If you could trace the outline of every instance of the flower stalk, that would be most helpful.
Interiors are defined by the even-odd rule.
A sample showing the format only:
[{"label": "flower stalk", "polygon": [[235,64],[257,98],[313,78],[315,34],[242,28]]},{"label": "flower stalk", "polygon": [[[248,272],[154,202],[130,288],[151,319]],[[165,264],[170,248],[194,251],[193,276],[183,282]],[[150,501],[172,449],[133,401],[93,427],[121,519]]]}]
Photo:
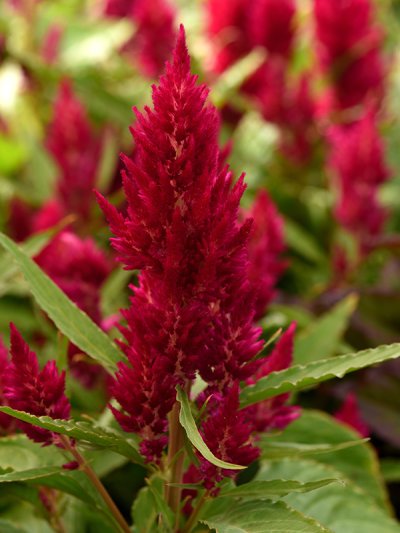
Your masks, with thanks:
[{"label": "flower stalk", "polygon": [[90,465],[77,449],[71,443],[70,439],[64,435],[60,435],[59,437],[64,449],[71,453],[78,464],[80,469],[86,474],[106,504],[122,531],[126,533],[131,533],[129,526],[122,515],[97,475]]}]

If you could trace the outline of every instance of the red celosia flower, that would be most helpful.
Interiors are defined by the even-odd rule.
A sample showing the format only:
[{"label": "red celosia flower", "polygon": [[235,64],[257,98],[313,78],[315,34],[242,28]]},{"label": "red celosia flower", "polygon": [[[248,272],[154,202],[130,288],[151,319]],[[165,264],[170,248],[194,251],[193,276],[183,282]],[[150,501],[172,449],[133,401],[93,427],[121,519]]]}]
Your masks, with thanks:
[{"label": "red celosia flower", "polygon": [[134,19],[137,29],[133,41],[133,51],[136,52],[141,69],[144,74],[150,77],[157,77],[163,72],[166,61],[170,58],[176,38],[176,31],[174,26],[175,16],[175,11],[166,0],[135,0]]},{"label": "red celosia flower", "polygon": [[120,260],[130,269],[141,269],[138,287],[132,287],[134,294],[130,309],[124,313],[128,326],[122,329],[128,343],[122,345],[131,365],[120,364],[113,391],[124,412],[113,411],[124,430],[140,432],[146,443],[155,443],[158,452],[164,441],[167,414],[175,401],[175,385],[193,377],[196,370],[213,386],[221,389],[238,379],[246,379],[255,369],[254,358],[261,348],[260,330],[253,326],[254,302],[248,276],[247,240],[250,228],[249,221],[240,226],[237,221],[239,202],[244,189],[243,177],[233,186],[231,173],[224,167],[221,171],[220,154],[217,142],[218,124],[216,109],[206,104],[207,88],[196,84],[196,77],[190,74],[190,62],[185,43],[184,33],[181,29],[173,60],[157,87],[153,88],[153,110],[146,108],[145,115],[137,112],[137,123],[132,131],[136,146],[135,161],[125,158],[124,185],[128,206],[126,219],[101,197],[100,201],[115,236],[112,241]]},{"label": "red celosia flower", "polygon": [[364,102],[367,95],[373,95],[375,98],[381,96],[384,73],[383,63],[379,51],[381,39],[381,31],[373,23],[373,17],[371,0],[314,0],[314,11],[319,58],[322,68],[329,72],[333,80],[334,88],[338,105],[344,108]]},{"label": "red celosia flower", "polygon": [[[11,333],[11,362],[9,366],[4,394],[10,407],[27,412],[36,416],[48,416],[55,419],[68,419],[70,415],[70,404],[65,395],[65,372],[59,373],[57,369],[55,361],[48,361],[40,372],[36,354],[30,351],[29,347],[13,324],[10,325]],[[56,436],[51,432],[32,425],[20,422],[19,425],[31,440],[48,445],[57,441]]]},{"label": "red celosia flower", "polygon": [[213,69],[217,72],[221,72],[248,53],[256,46],[264,47],[269,54],[288,58],[292,50],[294,35],[293,21],[295,12],[294,0],[260,0],[249,4],[246,0],[236,0],[229,2],[222,0],[208,0],[207,7],[207,25],[209,34],[213,39],[217,52]]},{"label": "red celosia flower", "polygon": [[[232,463],[247,466],[258,458],[260,451],[251,442],[252,424],[248,422],[245,410],[239,410],[239,387],[236,383],[221,399],[217,408],[213,410],[204,423],[201,430],[204,440],[214,455],[223,460]],[[225,477],[237,475],[237,471],[221,469],[212,464],[199,455],[200,464],[199,471],[203,480],[204,487],[216,495],[217,491],[214,486]]]},{"label": "red celosia flower", "polygon": [[129,17],[132,13],[136,2],[136,0],[106,0],[103,12],[107,16],[119,18]]},{"label": "red celosia flower", "polygon": [[297,163],[304,163],[308,161],[318,137],[318,133],[316,128],[317,104],[313,96],[310,85],[310,80],[313,73],[308,73],[301,76],[295,86],[287,91],[284,107],[281,118],[278,123],[282,131],[281,149],[284,155]]},{"label": "red celosia flower", "polygon": [[88,219],[92,199],[92,192],[95,182],[101,148],[101,139],[93,130],[84,107],[75,95],[69,81],[65,80],[61,83],[54,107],[54,116],[48,130],[46,144],[49,151],[55,159],[58,165],[60,174],[57,186],[60,199],[66,213],[73,213],[79,216],[84,220]]},{"label": "red celosia flower", "polygon": [[[7,381],[7,377],[9,372],[10,365],[8,357],[8,351],[0,337],[0,405],[9,405],[5,396],[5,389]],[[3,413],[0,413],[0,434],[9,433],[13,428],[15,424],[15,419]]]},{"label": "red celosia flower", "polygon": [[361,414],[359,410],[357,398],[354,393],[348,393],[340,409],[334,415],[336,419],[355,430],[363,437],[368,437],[370,434],[369,428],[362,418]]},{"label": "red celosia flower", "polygon": [[174,25],[175,19],[175,11],[167,0],[128,0],[124,1],[116,0],[108,0],[104,10],[104,14],[111,17],[124,18],[129,18],[134,22],[136,29],[134,36],[124,45],[123,51],[128,52],[138,63],[143,74],[150,77],[157,77],[162,73],[166,61],[170,58],[176,38],[176,33]]},{"label": "red celosia flower", "polygon": [[[253,426],[253,431],[260,432],[275,429],[283,429],[290,423],[300,416],[300,407],[294,406],[286,405],[291,394],[282,394],[248,407],[244,410],[249,421]],[[258,369],[254,376],[247,380],[248,385],[256,383],[257,381],[273,372],[281,371],[290,367],[293,359],[293,344],[296,327],[294,322],[281,337],[270,355],[262,360]]]},{"label": "red celosia flower", "polygon": [[371,238],[379,234],[382,228],[385,218],[385,212],[379,203],[378,198],[379,186],[388,179],[389,173],[384,160],[384,151],[382,141],[377,130],[375,113],[370,110],[358,122],[346,127],[334,127],[328,137],[331,144],[331,153],[330,166],[334,173],[336,187],[338,191],[338,200],[335,213],[338,220],[343,226],[358,237],[361,246],[369,246]]},{"label": "red celosia flower", "polygon": [[49,65],[54,65],[59,57],[60,45],[64,30],[64,28],[57,24],[52,24],[47,31],[44,37],[41,48],[41,55],[44,61]]},{"label": "red celosia flower", "polygon": [[283,221],[278,213],[274,204],[265,191],[260,191],[256,198],[249,214],[253,219],[253,230],[250,237],[249,244],[249,277],[250,281],[255,288],[256,298],[256,311],[255,320],[262,317],[267,306],[275,295],[275,286],[286,265],[281,259],[281,255],[285,248],[283,236]]}]

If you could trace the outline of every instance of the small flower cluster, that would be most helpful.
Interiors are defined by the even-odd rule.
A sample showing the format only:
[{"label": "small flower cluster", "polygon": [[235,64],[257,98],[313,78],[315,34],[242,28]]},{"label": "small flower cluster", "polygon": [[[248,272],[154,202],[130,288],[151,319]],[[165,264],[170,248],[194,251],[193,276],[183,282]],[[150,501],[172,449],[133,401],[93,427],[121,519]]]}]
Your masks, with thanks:
[{"label": "small flower cluster", "polygon": [[[2,368],[3,395],[9,407],[30,413],[36,416],[48,416],[55,419],[68,419],[70,415],[70,404],[65,395],[65,372],[58,373],[55,360],[48,361],[40,372],[36,355],[29,347],[13,324],[9,327],[11,331],[11,361]],[[18,425],[31,439],[44,445],[59,444],[57,436],[49,431],[33,425],[18,421]]]}]

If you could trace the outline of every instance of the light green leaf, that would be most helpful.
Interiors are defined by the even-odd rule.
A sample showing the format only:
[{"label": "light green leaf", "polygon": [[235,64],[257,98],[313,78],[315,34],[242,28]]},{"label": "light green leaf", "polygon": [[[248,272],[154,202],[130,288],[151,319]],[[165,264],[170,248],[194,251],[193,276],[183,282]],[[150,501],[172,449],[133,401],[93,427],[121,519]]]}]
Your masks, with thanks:
[{"label": "light green leaf", "polygon": [[111,373],[116,370],[116,364],[122,357],[118,349],[105,333],[63,293],[59,287],[44,273],[32,259],[25,253],[9,238],[5,234],[0,234],[0,244],[13,256],[30,287],[32,293],[40,307],[47,313],[62,333],[84,352],[88,354]]},{"label": "light green leaf", "polygon": [[245,502],[240,505],[230,505],[226,512],[220,515],[202,518],[200,521],[206,524],[211,528],[215,528],[218,533],[264,533],[268,532],[279,533],[329,533],[329,530],[319,524],[313,519],[308,517],[289,507],[281,501],[274,503],[266,501],[250,501]]},{"label": "light green leaf", "polygon": [[62,434],[99,448],[106,448],[126,457],[139,464],[143,464],[143,460],[137,449],[137,444],[132,435],[124,434],[113,430],[95,426],[87,422],[53,419],[46,416],[38,417],[22,411],[15,410],[9,407],[0,407],[0,411],[28,423],[48,430],[55,433]]},{"label": "light green leaf", "polygon": [[346,329],[350,318],[355,310],[358,302],[358,297],[354,294],[350,294],[336,305],[328,312],[321,317],[311,323],[310,326],[300,333],[295,339],[294,352],[294,362],[300,364],[305,364],[334,355],[342,336]]},{"label": "light green leaf", "polygon": [[[352,482],[346,479],[345,485],[331,484],[311,492],[300,494],[292,493],[284,497],[285,502],[300,512],[312,517],[334,533],[400,533],[400,525],[387,513],[385,509],[376,505],[375,501],[363,492]],[[275,479],[279,477],[289,477],[304,482],[310,482],[328,476],[340,476],[340,472],[335,471],[333,467],[316,463],[310,460],[294,460],[287,459],[279,461],[266,461],[261,467],[256,476],[257,480]]]},{"label": "light green leaf", "polygon": [[[262,458],[266,463],[273,460],[285,459],[295,464],[306,459],[314,464],[321,464],[339,473],[336,476],[351,481],[357,488],[357,489],[375,502],[375,504],[383,508],[388,509],[388,498],[384,487],[383,481],[379,475],[379,466],[374,448],[368,442],[353,440],[354,446],[347,446],[352,443],[352,439],[357,439],[359,435],[353,430],[325,413],[313,410],[303,410],[302,416],[292,423],[279,435],[265,435],[258,443],[262,450]],[[285,451],[288,442],[297,443],[300,451],[305,451],[304,455],[287,454],[283,457],[274,451],[279,450],[279,445],[282,444]],[[329,446],[333,448],[330,451],[326,449]],[[333,478],[333,474],[324,474]],[[316,450],[313,454],[312,449],[314,446]],[[320,448],[325,448],[322,453]],[[295,479],[299,479],[296,474]],[[301,479],[302,481],[310,481]]]},{"label": "light green leaf", "polygon": [[203,456],[203,457],[216,466],[224,469],[237,470],[245,469],[247,467],[233,464],[221,460],[214,456],[214,455],[205,443],[198,430],[192,414],[189,400],[187,394],[178,387],[177,390],[177,399],[181,405],[179,419],[182,426],[185,430],[188,438],[192,444]]},{"label": "light green leaf", "polygon": [[302,483],[295,480],[278,479],[272,480],[252,481],[226,490],[222,490],[220,494],[221,497],[229,496],[230,497],[252,499],[277,499],[290,493],[295,492],[303,493],[311,491],[339,481],[338,479],[329,478],[307,483]]},{"label": "light green leaf", "polygon": [[349,373],[379,363],[396,358],[400,356],[400,343],[385,345],[375,348],[309,363],[306,365],[297,365],[283,371],[273,373],[261,379],[254,385],[244,388],[241,393],[241,406],[245,407],[280,394],[288,392],[298,391],[328,380],[336,377],[340,378]]},{"label": "light green leaf", "polygon": [[273,436],[269,435],[261,435],[258,445],[263,449],[263,457],[268,458],[301,457],[313,456],[320,454],[336,452],[342,450],[353,447],[368,441],[368,439],[364,439],[347,441],[337,444],[307,444],[292,442],[285,442],[275,441]]}]

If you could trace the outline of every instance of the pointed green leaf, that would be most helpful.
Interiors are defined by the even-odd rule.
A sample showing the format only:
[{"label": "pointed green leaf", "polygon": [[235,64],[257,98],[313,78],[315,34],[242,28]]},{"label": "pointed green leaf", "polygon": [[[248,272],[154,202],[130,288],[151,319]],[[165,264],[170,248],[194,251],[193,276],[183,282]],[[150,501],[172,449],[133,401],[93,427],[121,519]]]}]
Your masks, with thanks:
[{"label": "pointed green leaf", "polygon": [[214,528],[218,533],[264,533],[268,532],[279,533],[329,533],[330,531],[311,518],[291,508],[281,501],[274,503],[260,500],[245,502],[240,505],[230,505],[224,514],[202,518],[201,522],[207,524],[210,528]]},{"label": "pointed green leaf", "polygon": [[375,348],[310,363],[306,365],[297,365],[283,371],[273,373],[261,379],[254,385],[249,386],[243,389],[241,393],[241,406],[245,407],[283,393],[301,390],[336,377],[340,378],[349,373],[385,361],[396,358],[400,356],[400,343],[389,345],[385,345]]},{"label": "pointed green leaf", "polygon": [[30,287],[32,293],[40,307],[47,313],[61,332],[77,346],[112,373],[116,368],[116,363],[123,358],[116,346],[104,332],[64,294],[58,286],[41,270],[35,262],[31,259],[9,238],[5,234],[0,234],[0,244],[13,256]]},{"label": "pointed green leaf", "polygon": [[310,326],[300,333],[295,339],[294,354],[294,362],[300,364],[305,364],[325,358],[332,356],[337,349],[340,340],[347,327],[350,318],[355,310],[359,298],[354,294],[350,294],[336,305],[328,312],[321,317],[311,323]]},{"label": "pointed green leaf", "polygon": [[46,429],[55,433],[63,434],[75,439],[92,445],[99,448],[106,448],[126,457],[139,464],[143,464],[143,460],[138,451],[137,444],[133,435],[121,433],[117,431],[95,426],[87,422],[53,419],[46,416],[38,417],[22,411],[15,410],[9,407],[0,407],[0,411],[30,424]]},{"label": "pointed green leaf", "polygon": [[337,444],[307,444],[292,442],[285,442],[275,441],[271,435],[261,435],[260,439],[257,443],[261,448],[263,453],[263,457],[268,458],[303,457],[335,452],[356,446],[366,442],[370,439],[361,439],[349,441],[345,441]]},{"label": "pointed green leaf", "polygon": [[198,430],[192,414],[189,400],[187,394],[178,387],[177,390],[177,399],[181,405],[179,419],[182,426],[185,430],[188,438],[194,447],[200,452],[203,457],[216,466],[224,469],[237,470],[245,469],[247,467],[233,464],[221,460],[214,456],[214,455],[205,443]]},{"label": "pointed green leaf", "polygon": [[305,483],[294,480],[278,479],[273,480],[253,481],[226,490],[222,490],[220,494],[221,497],[230,496],[230,497],[252,499],[277,499],[290,493],[295,492],[300,493],[312,491],[330,484],[341,480],[331,478]]}]

